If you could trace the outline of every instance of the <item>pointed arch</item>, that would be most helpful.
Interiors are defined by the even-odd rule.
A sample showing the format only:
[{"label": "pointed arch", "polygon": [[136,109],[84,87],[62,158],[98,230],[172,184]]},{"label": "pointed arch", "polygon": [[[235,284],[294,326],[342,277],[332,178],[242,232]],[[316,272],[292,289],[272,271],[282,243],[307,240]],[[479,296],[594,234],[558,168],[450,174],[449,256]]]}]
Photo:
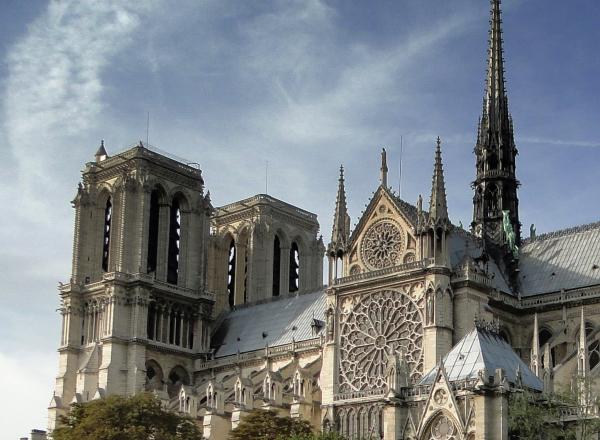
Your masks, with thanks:
[{"label": "pointed arch", "polygon": [[167,282],[173,284],[178,284],[180,271],[182,264],[181,258],[182,238],[185,232],[182,227],[183,219],[183,212],[189,210],[189,204],[188,200],[183,192],[176,192],[173,196],[170,204],[169,227],[167,270]]},{"label": "pointed arch", "polygon": [[149,223],[148,224],[148,234],[147,238],[148,242],[147,253],[147,273],[155,273],[157,270],[159,250],[161,214],[160,216],[161,205],[166,204],[166,192],[163,186],[157,183],[154,186],[150,193],[150,204],[148,208]]},{"label": "pointed arch", "polygon": [[104,206],[103,228],[102,241],[102,261],[101,265],[104,272],[108,272],[109,268],[110,244],[112,228],[113,209],[112,197],[109,195],[106,199]]}]

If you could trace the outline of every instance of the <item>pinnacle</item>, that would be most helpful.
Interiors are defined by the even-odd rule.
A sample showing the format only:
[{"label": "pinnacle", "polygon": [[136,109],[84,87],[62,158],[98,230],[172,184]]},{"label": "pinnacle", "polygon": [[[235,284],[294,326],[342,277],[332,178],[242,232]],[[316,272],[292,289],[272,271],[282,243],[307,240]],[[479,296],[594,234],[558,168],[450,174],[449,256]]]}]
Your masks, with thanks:
[{"label": "pinnacle", "polygon": [[441,140],[438,136],[436,143],[434,171],[432,181],[432,189],[430,203],[430,218],[434,221],[447,219],[448,217],[443,168],[441,153]]}]

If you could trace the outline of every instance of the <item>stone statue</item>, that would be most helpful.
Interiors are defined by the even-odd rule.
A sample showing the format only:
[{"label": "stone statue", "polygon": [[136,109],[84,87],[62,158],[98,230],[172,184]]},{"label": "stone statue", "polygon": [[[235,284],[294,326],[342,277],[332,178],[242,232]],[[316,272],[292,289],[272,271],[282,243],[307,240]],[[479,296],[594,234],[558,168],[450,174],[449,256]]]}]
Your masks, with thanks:
[{"label": "stone statue", "polygon": [[513,229],[512,223],[511,223],[508,210],[503,210],[503,229],[509,248],[513,254],[514,258],[518,258],[518,254],[519,250],[516,244],[516,235]]},{"label": "stone statue", "polygon": [[428,324],[433,324],[434,318],[434,305],[433,292],[428,292],[427,296],[427,300],[426,308],[427,306],[426,315],[426,320]]},{"label": "stone statue", "polygon": [[536,229],[534,224],[531,224],[530,229],[530,238],[531,240],[535,240],[536,238]]}]

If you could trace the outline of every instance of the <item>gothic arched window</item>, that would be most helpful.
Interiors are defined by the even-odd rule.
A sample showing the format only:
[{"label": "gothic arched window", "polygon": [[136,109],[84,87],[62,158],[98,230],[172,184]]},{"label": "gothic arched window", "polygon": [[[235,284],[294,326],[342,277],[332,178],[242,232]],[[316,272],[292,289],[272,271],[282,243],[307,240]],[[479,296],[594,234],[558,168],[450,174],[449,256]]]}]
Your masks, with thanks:
[{"label": "gothic arched window", "polygon": [[235,241],[232,239],[229,246],[228,253],[228,277],[227,290],[229,303],[230,307],[233,307],[235,303],[235,289],[236,267],[236,252]]},{"label": "gothic arched window", "polygon": [[281,252],[281,246],[279,236],[275,235],[273,247],[273,267],[272,290],[272,296],[279,296],[280,290],[280,274]]},{"label": "gothic arched window", "polygon": [[104,214],[103,233],[103,243],[102,264],[102,268],[104,272],[108,271],[109,256],[110,244],[111,226],[112,216],[112,207],[111,198],[109,197],[106,202]]},{"label": "gothic arched window", "polygon": [[170,212],[170,226],[169,235],[168,258],[167,282],[174,284],[177,284],[178,280],[181,238],[181,214],[180,203],[177,197],[172,202]]},{"label": "gothic arched window", "polygon": [[147,262],[147,273],[151,273],[156,271],[157,264],[159,229],[159,212],[160,208],[159,203],[159,194],[158,190],[153,190],[151,194],[150,203],[149,220],[148,239]]},{"label": "gothic arched window", "polygon": [[485,216],[493,216],[497,214],[498,208],[498,190],[495,185],[491,185],[486,191],[485,202]]},{"label": "gothic arched window", "polygon": [[290,249],[289,278],[289,292],[295,292],[299,290],[299,280],[300,262],[299,249],[297,243],[293,242]]}]

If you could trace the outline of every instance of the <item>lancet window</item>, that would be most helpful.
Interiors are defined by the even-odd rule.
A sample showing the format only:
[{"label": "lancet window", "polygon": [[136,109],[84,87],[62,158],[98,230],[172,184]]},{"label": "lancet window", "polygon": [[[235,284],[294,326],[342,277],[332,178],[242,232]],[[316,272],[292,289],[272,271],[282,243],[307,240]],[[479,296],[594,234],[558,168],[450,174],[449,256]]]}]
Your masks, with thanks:
[{"label": "lancet window", "polygon": [[108,271],[109,260],[110,238],[111,233],[112,211],[112,204],[110,196],[106,202],[104,213],[103,232],[103,243],[102,264],[102,268],[104,272]]},{"label": "lancet window", "polygon": [[229,246],[228,255],[228,275],[227,290],[229,303],[230,307],[233,307],[235,303],[235,295],[236,273],[236,252],[235,241],[232,239]]},{"label": "lancet window", "polygon": [[295,242],[293,242],[290,251],[289,276],[289,292],[295,292],[299,290],[299,284],[300,262],[300,258],[298,244]]},{"label": "lancet window", "polygon": [[178,280],[180,257],[181,233],[181,214],[180,203],[177,197],[172,202],[170,212],[169,246],[168,247],[168,261],[167,282],[174,284],[177,284]]},{"label": "lancet window", "polygon": [[274,296],[279,296],[280,290],[280,274],[281,252],[281,245],[279,237],[275,235],[273,247],[273,271],[272,294]]},{"label": "lancet window", "polygon": [[148,240],[147,263],[147,273],[151,273],[156,271],[157,265],[159,234],[159,220],[160,216],[159,193],[157,190],[153,190],[151,194],[150,203],[149,221]]}]

